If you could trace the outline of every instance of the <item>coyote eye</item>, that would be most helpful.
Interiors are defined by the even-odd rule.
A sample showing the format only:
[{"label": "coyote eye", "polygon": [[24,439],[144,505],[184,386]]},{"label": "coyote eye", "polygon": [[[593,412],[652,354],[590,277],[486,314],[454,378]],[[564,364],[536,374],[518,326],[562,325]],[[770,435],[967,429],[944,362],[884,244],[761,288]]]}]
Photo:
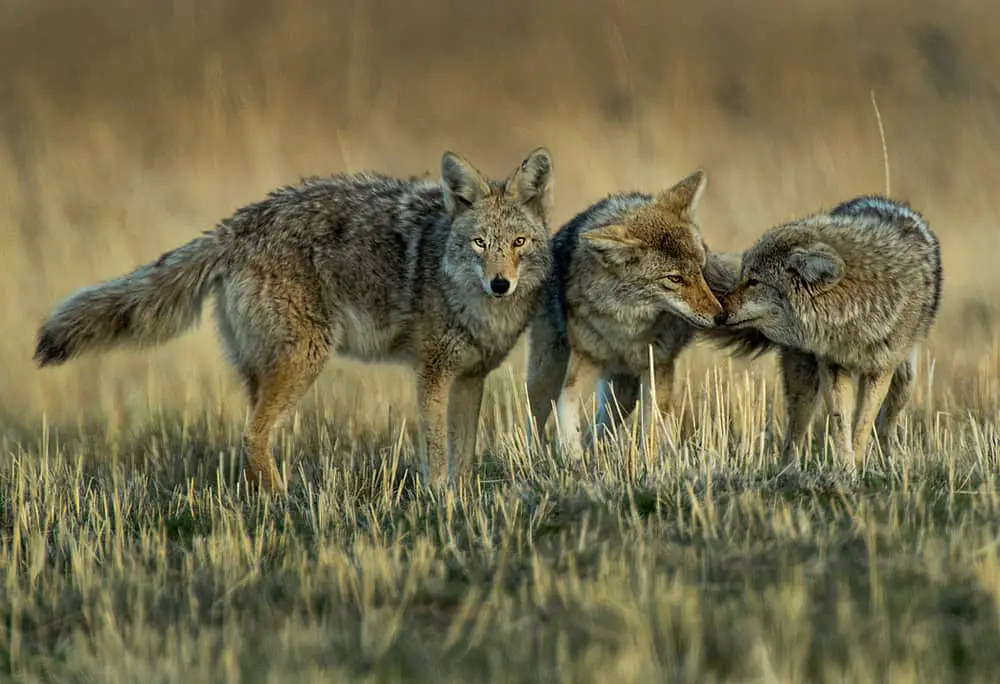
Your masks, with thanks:
[{"label": "coyote eye", "polygon": [[683,284],[684,280],[683,276],[677,275],[666,275],[666,280],[672,283],[677,284]]},{"label": "coyote eye", "polygon": [[749,287],[755,286],[760,284],[760,281],[754,278],[748,278],[746,281],[746,286]]},{"label": "coyote eye", "polygon": [[516,237],[513,242],[513,246],[516,248],[522,247],[526,242],[526,238],[522,237]]},{"label": "coyote eye", "polygon": [[477,247],[481,249],[485,249],[486,245],[485,241],[481,238],[476,238],[473,240],[473,244]]}]

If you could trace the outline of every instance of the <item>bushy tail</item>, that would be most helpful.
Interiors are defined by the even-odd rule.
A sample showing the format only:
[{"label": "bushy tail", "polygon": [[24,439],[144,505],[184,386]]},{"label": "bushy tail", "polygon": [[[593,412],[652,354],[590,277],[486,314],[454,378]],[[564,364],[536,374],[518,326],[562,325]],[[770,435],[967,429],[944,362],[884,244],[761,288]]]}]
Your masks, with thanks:
[{"label": "bushy tail", "polygon": [[199,321],[204,298],[222,273],[223,248],[215,233],[208,233],[119,278],[81,289],[57,305],[39,329],[34,359],[41,366],[58,365],[86,352],[99,351],[122,345],[149,346],[161,343],[184,332]]}]

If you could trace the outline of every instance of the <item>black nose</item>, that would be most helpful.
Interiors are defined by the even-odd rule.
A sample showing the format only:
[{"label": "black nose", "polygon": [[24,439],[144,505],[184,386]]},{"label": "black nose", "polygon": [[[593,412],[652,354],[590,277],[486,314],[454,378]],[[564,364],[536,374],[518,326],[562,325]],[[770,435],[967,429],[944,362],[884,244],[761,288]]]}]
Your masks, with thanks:
[{"label": "black nose", "polygon": [[510,288],[510,281],[500,275],[492,279],[490,284],[491,291],[495,294],[502,295],[508,292]]},{"label": "black nose", "polygon": [[724,325],[729,315],[724,311],[722,311],[714,316],[714,324],[719,326]]}]

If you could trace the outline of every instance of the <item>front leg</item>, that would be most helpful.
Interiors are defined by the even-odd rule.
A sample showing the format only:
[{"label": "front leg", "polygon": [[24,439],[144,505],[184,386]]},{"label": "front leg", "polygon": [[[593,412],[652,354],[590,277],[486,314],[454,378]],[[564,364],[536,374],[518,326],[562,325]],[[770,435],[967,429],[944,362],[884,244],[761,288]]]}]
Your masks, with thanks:
[{"label": "front leg", "polygon": [[528,400],[526,425],[527,449],[532,449],[536,429],[540,446],[544,449],[548,443],[545,437],[545,426],[566,377],[570,355],[570,349],[546,313],[542,312],[535,319],[530,329],[527,359],[527,376],[526,380]]},{"label": "front leg", "polygon": [[452,471],[456,480],[466,477],[474,461],[477,447],[478,424],[480,415],[486,375],[458,377],[452,385],[449,401],[449,425],[451,444]]},{"label": "front leg", "polygon": [[813,354],[785,348],[780,351],[780,364],[787,418],[786,430],[781,451],[782,461],[785,466],[797,464],[807,438],[810,425],[818,403],[820,384],[818,361]]},{"label": "front leg", "polygon": [[672,405],[675,365],[675,359],[654,364],[643,372],[641,376],[641,395],[642,399],[641,414],[641,436],[640,453],[649,453],[650,448],[655,453],[655,437],[660,418],[669,415],[673,409]]},{"label": "front leg", "polygon": [[820,383],[829,414],[834,444],[837,455],[843,463],[853,464],[855,460],[853,446],[852,423],[853,415],[852,376],[846,369],[835,364],[820,362],[819,367]]},{"label": "front leg", "polygon": [[856,466],[859,470],[863,468],[872,431],[878,414],[889,390],[895,369],[891,368],[879,374],[861,374],[858,385],[858,390],[854,423],[853,442],[854,456],[856,460]]},{"label": "front leg", "polygon": [[447,484],[448,474],[448,399],[454,378],[438,369],[424,368],[417,374],[417,389],[420,417],[421,444],[423,444],[425,473],[429,485],[433,488],[441,487]]},{"label": "front leg", "polygon": [[578,464],[582,463],[583,449],[580,419],[581,404],[584,393],[592,393],[601,373],[601,368],[588,358],[575,351],[571,351],[565,379],[557,403],[557,432],[560,444],[564,446],[571,459]]}]

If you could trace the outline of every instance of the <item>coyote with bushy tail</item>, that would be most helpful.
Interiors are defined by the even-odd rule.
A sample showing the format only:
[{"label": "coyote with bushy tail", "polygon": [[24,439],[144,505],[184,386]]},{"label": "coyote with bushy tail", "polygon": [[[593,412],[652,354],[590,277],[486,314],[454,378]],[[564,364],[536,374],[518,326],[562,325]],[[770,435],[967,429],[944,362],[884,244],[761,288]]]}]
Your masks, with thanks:
[{"label": "coyote with bushy tail", "polygon": [[537,148],[503,181],[487,179],[465,159],[449,151],[442,156],[440,181],[396,179],[371,172],[310,179],[271,192],[265,199],[241,208],[204,235],[119,278],[79,290],[55,307],[39,331],[34,357],[41,366],[56,365],[80,355],[124,345],[152,346],[178,336],[198,322],[204,298],[214,297],[218,326],[228,357],[246,383],[252,412],[244,437],[248,457],[244,469],[250,483],[268,489],[285,487],[269,450],[273,430],[297,404],[333,353],[370,362],[404,363],[416,372],[422,439],[431,485],[447,482],[450,451],[454,474],[466,475],[477,445],[477,430],[485,377],[502,363],[533,317],[551,269],[548,230],[552,160],[546,148]]}]

